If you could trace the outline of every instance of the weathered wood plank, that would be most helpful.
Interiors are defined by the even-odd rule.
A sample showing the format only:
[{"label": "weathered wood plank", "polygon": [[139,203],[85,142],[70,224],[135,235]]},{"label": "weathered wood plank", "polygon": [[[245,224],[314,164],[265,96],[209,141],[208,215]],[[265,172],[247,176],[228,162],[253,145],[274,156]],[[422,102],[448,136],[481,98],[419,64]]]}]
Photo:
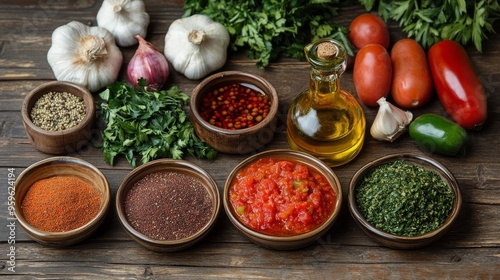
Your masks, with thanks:
[{"label": "weathered wood plank", "polygon": [[[173,254],[156,254],[138,247],[133,243],[113,243],[112,247],[102,244],[62,250],[37,250],[36,246],[24,246],[18,252],[16,275],[63,277],[111,277],[115,278],[136,277],[162,277],[187,278],[191,277],[208,279],[214,278],[279,279],[290,277],[301,279],[314,275],[314,279],[391,279],[412,278],[416,276],[428,279],[494,279],[500,275],[498,270],[499,266],[494,257],[498,253],[498,249],[483,248],[479,249],[441,249],[410,251],[399,251],[366,246],[346,246],[341,251],[337,245],[330,246],[318,245],[294,253],[263,250],[251,245],[241,244],[238,248],[224,249],[218,244],[205,244],[196,248]],[[207,262],[207,255],[211,259],[217,259],[223,266]],[[121,251],[120,258],[112,252]],[[32,254],[43,251],[44,255]],[[267,261],[272,258],[272,262]]]}]

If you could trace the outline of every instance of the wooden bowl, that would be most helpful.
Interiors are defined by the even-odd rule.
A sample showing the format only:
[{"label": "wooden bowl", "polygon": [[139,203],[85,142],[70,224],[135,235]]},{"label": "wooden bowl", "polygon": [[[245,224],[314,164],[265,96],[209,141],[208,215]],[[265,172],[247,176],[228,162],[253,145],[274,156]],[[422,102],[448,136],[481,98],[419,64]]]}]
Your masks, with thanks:
[{"label": "wooden bowl", "polygon": [[[349,209],[352,216],[360,228],[371,238],[378,243],[389,248],[400,249],[415,249],[424,247],[441,238],[457,219],[462,203],[462,198],[459,186],[453,174],[444,166],[435,160],[425,156],[412,154],[392,154],[377,159],[365,165],[358,170],[350,181],[348,197]],[[441,226],[435,230],[421,235],[413,236],[400,236],[385,232],[377,228],[366,220],[358,208],[356,201],[356,188],[364,177],[373,169],[383,164],[394,162],[397,160],[403,160],[408,163],[423,167],[424,169],[436,172],[450,188],[454,196],[454,200],[451,213]]]},{"label": "wooden bowl", "polygon": [[[30,141],[35,148],[42,152],[57,155],[63,155],[77,151],[87,144],[91,138],[95,115],[95,105],[93,96],[86,88],[72,83],[59,81],[52,81],[40,85],[31,91],[24,99],[21,110],[23,123]],[[60,131],[51,131],[45,130],[35,125],[31,120],[30,113],[33,106],[40,97],[50,92],[67,92],[79,97],[83,98],[86,108],[86,115],[82,121],[76,126]]]},{"label": "wooden bowl", "polygon": [[[24,170],[17,178],[15,182],[15,214],[19,223],[24,231],[36,241],[45,245],[58,247],[71,245],[79,242],[87,238],[96,231],[105,218],[110,204],[110,190],[107,179],[101,171],[93,165],[80,159],[72,157],[61,156],[57,157],[48,158],[35,163]],[[75,177],[85,182],[94,188],[99,194],[101,201],[100,208],[96,216],[83,226],[69,231],[61,232],[49,232],[40,230],[32,225],[24,218],[23,211],[21,207],[24,197],[32,185],[36,182],[54,176],[68,176]]]},{"label": "wooden bowl", "polygon": [[[196,132],[198,136],[212,147],[220,152],[231,154],[246,154],[261,149],[267,144],[273,140],[277,122],[278,100],[278,96],[274,87],[267,81],[259,76],[239,71],[227,71],[214,74],[205,79],[193,89],[190,102],[190,109],[191,117]],[[269,114],[259,123],[252,127],[232,130],[221,128],[211,124],[203,119],[200,114],[199,107],[203,100],[204,95],[209,91],[220,86],[232,83],[247,84],[255,86],[262,92],[267,95],[271,103]]]},{"label": "wooden bowl", "polygon": [[[124,179],[117,192],[116,203],[116,208],[121,225],[131,238],[146,248],[156,252],[174,252],[183,250],[194,245],[205,238],[216,222],[220,211],[220,196],[218,187],[211,175],[197,165],[184,160],[162,159],[158,159],[139,166],[128,174]],[[212,211],[209,215],[209,221],[196,232],[190,236],[179,239],[163,240],[152,238],[141,232],[132,226],[132,224],[127,217],[125,201],[130,190],[136,183],[148,175],[156,172],[171,172],[186,175],[190,177],[203,185],[208,193],[212,206]],[[182,187],[187,187],[183,184]]]},{"label": "wooden bowl", "polygon": [[[229,219],[239,232],[254,243],[265,248],[276,250],[293,250],[308,246],[313,243],[323,235],[328,232],[340,213],[342,204],[342,192],[341,185],[336,175],[330,167],[320,160],[306,153],[298,151],[286,149],[277,149],[263,152],[250,156],[239,164],[231,171],[225,183],[223,195],[223,202],[225,211]],[[324,222],[311,230],[302,233],[282,235],[270,234],[255,230],[239,218],[238,210],[232,204],[230,197],[230,191],[241,171],[251,164],[263,159],[268,159],[271,158],[279,160],[289,161],[293,163],[300,163],[308,167],[309,173],[315,172],[323,176],[327,181],[336,195],[333,202],[333,208]]]}]

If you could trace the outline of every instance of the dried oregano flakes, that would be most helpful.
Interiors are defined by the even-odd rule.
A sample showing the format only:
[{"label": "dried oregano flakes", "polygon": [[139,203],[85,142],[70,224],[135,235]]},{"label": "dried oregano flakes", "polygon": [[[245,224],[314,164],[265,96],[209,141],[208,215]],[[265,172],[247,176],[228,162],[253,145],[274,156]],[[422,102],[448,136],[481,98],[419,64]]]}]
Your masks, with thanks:
[{"label": "dried oregano flakes", "polygon": [[438,173],[415,164],[402,160],[397,160],[390,163],[383,164],[370,171],[360,182],[356,188],[355,197],[357,206],[364,218],[375,227],[388,233],[401,236],[418,236],[436,230],[444,223],[452,211],[454,200],[454,195],[451,189]]}]

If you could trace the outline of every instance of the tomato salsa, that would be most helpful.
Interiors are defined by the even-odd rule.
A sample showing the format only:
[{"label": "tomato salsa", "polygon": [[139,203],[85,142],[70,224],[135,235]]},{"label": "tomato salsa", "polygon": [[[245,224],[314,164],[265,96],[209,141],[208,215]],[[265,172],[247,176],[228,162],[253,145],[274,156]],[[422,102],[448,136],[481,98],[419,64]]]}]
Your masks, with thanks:
[{"label": "tomato salsa", "polygon": [[318,172],[301,163],[273,158],[262,158],[243,168],[235,177],[229,190],[229,196],[231,204],[240,221],[252,229],[263,233],[278,236],[289,236],[304,233],[316,228],[325,222],[334,209],[336,194],[325,177]]}]

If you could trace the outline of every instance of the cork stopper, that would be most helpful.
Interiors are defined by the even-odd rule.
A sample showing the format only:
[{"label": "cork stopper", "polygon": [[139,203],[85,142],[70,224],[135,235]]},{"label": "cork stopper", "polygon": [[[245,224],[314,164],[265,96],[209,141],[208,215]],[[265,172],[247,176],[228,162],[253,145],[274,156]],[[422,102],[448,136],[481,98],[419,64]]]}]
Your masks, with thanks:
[{"label": "cork stopper", "polygon": [[325,60],[331,60],[337,56],[338,50],[337,46],[330,42],[322,42],[324,43],[320,43],[317,48],[317,55],[320,59]]}]

